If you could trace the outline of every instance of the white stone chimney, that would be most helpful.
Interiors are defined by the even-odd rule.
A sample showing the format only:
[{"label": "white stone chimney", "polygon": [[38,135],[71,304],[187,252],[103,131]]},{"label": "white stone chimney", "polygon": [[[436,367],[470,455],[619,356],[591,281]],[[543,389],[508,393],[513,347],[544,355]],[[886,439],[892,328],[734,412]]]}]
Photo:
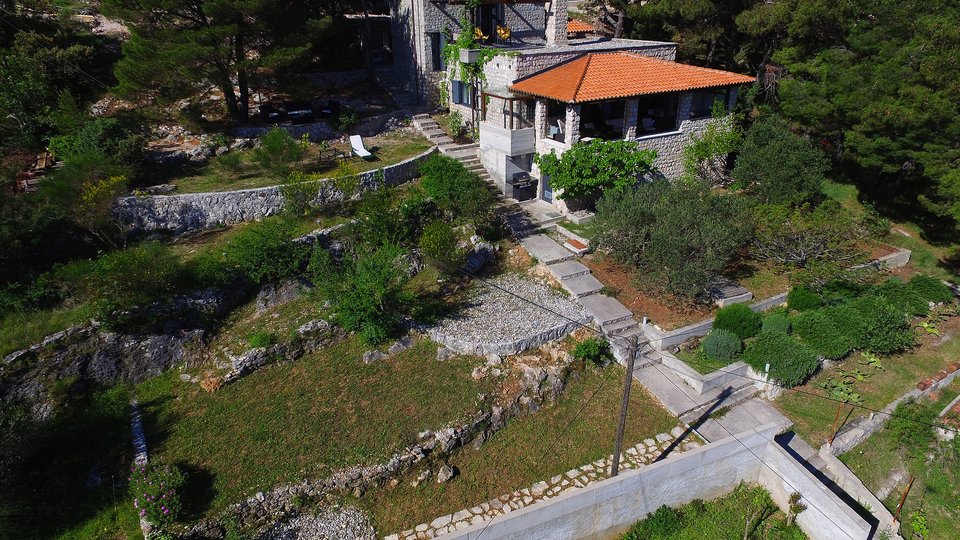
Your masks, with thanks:
[{"label": "white stone chimney", "polygon": [[549,46],[566,45],[568,43],[567,38],[567,0],[551,0],[545,3],[545,13],[546,19],[545,23],[546,45]]}]

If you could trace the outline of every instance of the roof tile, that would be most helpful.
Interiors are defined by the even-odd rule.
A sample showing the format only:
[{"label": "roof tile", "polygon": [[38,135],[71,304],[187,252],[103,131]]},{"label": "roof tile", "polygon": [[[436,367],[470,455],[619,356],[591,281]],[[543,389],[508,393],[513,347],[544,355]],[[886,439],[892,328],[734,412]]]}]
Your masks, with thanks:
[{"label": "roof tile", "polygon": [[589,53],[519,80],[510,86],[510,90],[570,103],[576,103],[623,98],[644,95],[737,85],[754,82],[756,78],[731,72],[694,66],[653,58],[630,52],[620,51],[607,53]]}]

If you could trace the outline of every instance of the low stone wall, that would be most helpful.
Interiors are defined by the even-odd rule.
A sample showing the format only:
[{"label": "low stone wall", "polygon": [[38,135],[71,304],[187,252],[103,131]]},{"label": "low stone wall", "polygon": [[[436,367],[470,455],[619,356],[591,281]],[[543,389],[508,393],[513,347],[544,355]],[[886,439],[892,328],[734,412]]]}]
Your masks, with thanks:
[{"label": "low stone wall", "polygon": [[865,417],[859,417],[840,433],[829,446],[829,451],[834,455],[840,455],[849,451],[865,441],[869,436],[878,431],[885,425],[896,408],[900,403],[909,399],[919,399],[948,385],[960,375],[960,363],[955,363],[940,371],[934,378],[922,381],[918,384],[916,388],[902,395],[882,409],[881,413],[871,413]]},{"label": "low stone wall", "polygon": [[773,439],[778,429],[775,424],[769,424],[651,464],[561,495],[542,503],[511,512],[487,523],[481,523],[442,537],[451,540],[475,540],[482,534],[484,539],[610,538],[622,533],[662,505],[678,506],[696,499],[710,500],[728,494],[741,482],[760,485],[767,489],[778,506],[787,510],[787,496],[798,490],[808,508],[799,514],[797,522],[807,535],[815,540],[849,537],[856,540],[868,538],[873,527],[869,524],[786,453]]},{"label": "low stone wall", "polygon": [[669,368],[700,394],[717,388],[738,387],[755,382],[748,373],[748,365],[741,361],[735,362],[707,374],[701,374],[673,355],[665,351],[661,351],[657,353],[660,357],[661,363]]},{"label": "low stone wall", "polygon": [[[189,194],[121,197],[115,202],[114,213],[128,232],[135,233],[169,232],[180,234],[193,230],[257,220],[281,213],[284,201],[280,185],[261,188],[220,192],[193,193]],[[382,170],[386,186],[396,186],[418,177],[420,163],[437,150],[432,148],[425,152],[396,164],[357,175],[359,181],[357,189],[351,197],[376,188],[378,173]],[[317,180],[318,188],[313,204],[320,206],[342,202],[346,196],[334,185],[332,178]]]}]

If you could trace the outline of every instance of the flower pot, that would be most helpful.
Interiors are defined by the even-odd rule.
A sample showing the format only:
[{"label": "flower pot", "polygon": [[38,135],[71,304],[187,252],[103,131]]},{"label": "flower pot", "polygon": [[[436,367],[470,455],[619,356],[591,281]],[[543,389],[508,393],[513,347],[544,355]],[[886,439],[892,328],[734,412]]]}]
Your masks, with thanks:
[{"label": "flower pot", "polygon": [[479,58],[480,49],[461,49],[459,52],[460,58],[460,62],[469,64],[476,63]]}]

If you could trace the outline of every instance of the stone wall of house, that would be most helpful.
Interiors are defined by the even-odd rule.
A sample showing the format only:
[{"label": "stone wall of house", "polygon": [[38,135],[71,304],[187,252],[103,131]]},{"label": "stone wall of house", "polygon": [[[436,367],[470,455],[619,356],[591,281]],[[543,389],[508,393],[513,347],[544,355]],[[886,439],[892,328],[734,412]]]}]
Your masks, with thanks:
[{"label": "stone wall of house", "polygon": [[[170,232],[180,234],[193,230],[257,220],[281,213],[284,201],[280,186],[224,192],[213,192],[173,195],[137,196],[122,197],[117,200],[114,209],[115,214],[128,232],[135,233]],[[420,162],[437,150],[432,148],[422,154],[385,168],[358,174],[359,184],[354,196],[377,187],[378,175],[382,170],[386,185],[393,186],[409,181],[418,175]],[[342,202],[345,196],[334,184],[331,178],[317,181],[318,191],[313,204],[320,206]]]},{"label": "stone wall of house", "polygon": [[657,157],[655,163],[657,168],[663,176],[669,179],[677,179],[683,172],[683,150],[689,144],[691,135],[702,133],[713,119],[710,118],[687,120],[682,122],[679,131],[661,135],[654,135],[637,138],[640,147],[646,149],[652,149],[657,151]]}]

